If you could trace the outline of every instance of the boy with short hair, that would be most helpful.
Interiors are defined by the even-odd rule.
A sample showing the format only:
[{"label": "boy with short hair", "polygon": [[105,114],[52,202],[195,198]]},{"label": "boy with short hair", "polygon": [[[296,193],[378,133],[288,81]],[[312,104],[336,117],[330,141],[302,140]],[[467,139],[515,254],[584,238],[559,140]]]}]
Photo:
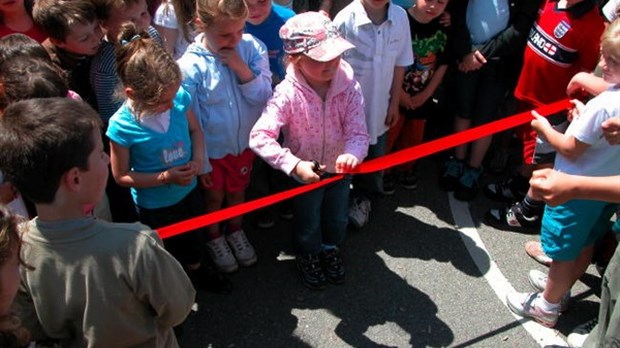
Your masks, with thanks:
[{"label": "boy with short hair", "polygon": [[[335,15],[334,23],[346,39],[356,47],[344,53],[343,58],[353,67],[355,76],[361,85],[364,97],[367,128],[371,139],[367,160],[382,156],[386,153],[387,133],[388,129],[396,124],[399,116],[399,99],[402,86],[405,67],[414,63],[409,26],[406,11],[402,8],[393,4],[388,0],[355,0]],[[371,174],[354,176],[354,195],[349,212],[350,221],[358,228],[362,227],[368,222],[371,206],[370,198],[380,197],[384,194],[382,172],[376,172]]]},{"label": "boy with short hair", "polygon": [[20,308],[24,325],[31,331],[35,340],[49,339],[58,340],[62,347],[178,347],[173,328],[184,321],[194,303],[195,291],[181,265],[165,249],[156,232],[141,224],[115,224],[96,219],[88,213],[102,197],[108,174],[109,157],[103,150],[99,117],[87,104],[66,98],[48,98],[20,101],[9,106],[0,120],[0,168],[23,195],[35,202],[39,216],[28,223],[24,236],[23,259],[27,267],[22,268],[22,284],[16,302]]},{"label": "boy with short hair", "polygon": [[99,49],[103,35],[93,3],[89,1],[75,0],[36,0],[33,11],[33,18],[38,27],[50,37],[42,44],[48,52],[53,62],[67,73],[69,88],[79,94],[81,98],[96,109],[96,103],[94,93],[89,80],[90,67],[92,59]]}]

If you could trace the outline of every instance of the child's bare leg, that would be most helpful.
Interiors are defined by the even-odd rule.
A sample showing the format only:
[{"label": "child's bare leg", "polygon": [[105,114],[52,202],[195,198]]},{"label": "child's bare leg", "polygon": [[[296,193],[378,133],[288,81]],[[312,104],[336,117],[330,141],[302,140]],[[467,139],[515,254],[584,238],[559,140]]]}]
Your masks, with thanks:
[{"label": "child's bare leg", "polygon": [[548,278],[543,296],[546,301],[550,303],[559,303],[566,292],[571,288],[575,281],[581,277],[590,263],[592,256],[592,245],[583,249],[577,259],[568,261],[552,261],[549,269]]},{"label": "child's bare leg", "polygon": [[471,154],[469,162],[470,167],[476,168],[480,168],[487,152],[492,142],[493,136],[489,136],[477,140],[473,142],[472,147]]},{"label": "child's bare leg", "polygon": [[[471,120],[463,118],[457,116],[455,119],[455,133],[463,131],[469,129],[471,126]],[[466,156],[467,152],[468,144],[462,144],[464,145],[457,146],[455,149],[455,157],[460,160],[464,160]]]},{"label": "child's bare leg", "polygon": [[[226,192],[225,195],[228,206],[232,206],[240,204],[245,201],[245,191],[239,191],[237,192]],[[238,216],[228,220],[228,225],[234,228],[234,230],[229,229],[228,233],[235,232],[241,228],[242,224],[243,216]]]},{"label": "child's bare leg", "polygon": [[[218,210],[222,207],[224,200],[225,194],[223,190],[205,190],[206,198],[206,206],[207,212],[214,212]],[[207,226],[207,239],[212,240],[221,236],[221,233],[219,228],[219,224],[214,224]]]}]

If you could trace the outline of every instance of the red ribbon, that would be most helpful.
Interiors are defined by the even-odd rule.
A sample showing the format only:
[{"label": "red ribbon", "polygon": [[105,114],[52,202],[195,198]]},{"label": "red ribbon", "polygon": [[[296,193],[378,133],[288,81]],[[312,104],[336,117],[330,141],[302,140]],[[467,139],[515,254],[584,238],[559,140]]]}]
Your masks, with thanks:
[{"label": "red ribbon", "polygon": [[[369,173],[382,170],[396,166],[463,144],[516,127],[532,120],[531,111],[527,111],[454,134],[393,153],[363,163],[352,173]],[[317,182],[233,206],[164,227],[157,230],[162,239],[170,237],[229,219],[279,202],[340,180],[344,175],[339,175]],[[539,114],[547,116],[572,107],[570,100],[563,100],[551,104],[542,106],[536,109]]]}]

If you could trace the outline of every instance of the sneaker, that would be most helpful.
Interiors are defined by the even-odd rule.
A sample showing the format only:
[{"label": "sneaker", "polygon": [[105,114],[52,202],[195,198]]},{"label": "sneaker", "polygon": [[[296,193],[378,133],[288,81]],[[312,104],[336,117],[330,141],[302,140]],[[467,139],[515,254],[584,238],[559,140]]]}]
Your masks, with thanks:
[{"label": "sneaker", "polygon": [[346,276],[344,264],[341,257],[341,251],[337,248],[322,251],[320,255],[323,266],[324,273],[328,281],[334,284],[340,284],[344,283]]},{"label": "sneaker", "polygon": [[491,199],[497,201],[509,203],[523,200],[529,188],[529,183],[527,179],[518,174],[514,174],[513,176],[499,182],[488,184],[483,190],[484,194]]},{"label": "sneaker", "polygon": [[294,217],[294,209],[291,203],[288,203],[287,205],[282,208],[279,215],[281,219],[289,221],[293,219]]},{"label": "sneaker", "polygon": [[463,161],[457,159],[452,156],[444,165],[444,171],[439,181],[439,187],[444,191],[454,191],[458,185],[459,180],[463,173],[465,165],[464,165]]},{"label": "sneaker", "polygon": [[251,266],[257,262],[257,257],[255,251],[253,247],[249,242],[243,230],[238,230],[238,231],[231,233],[226,236],[226,240],[231,247],[235,257],[239,263],[243,266]]},{"label": "sneaker", "polygon": [[454,192],[454,197],[461,201],[470,201],[474,199],[477,195],[479,191],[479,186],[478,181],[482,172],[482,167],[478,168],[475,168],[467,166],[464,171]]},{"label": "sneaker", "polygon": [[485,216],[485,220],[487,224],[501,230],[535,233],[539,232],[541,225],[541,217],[537,215],[530,217],[525,216],[523,213],[523,209],[519,201],[504,209],[490,209]]},{"label": "sneaker", "polygon": [[542,265],[549,267],[551,265],[552,259],[546,255],[542,249],[541,243],[537,241],[530,241],[525,243],[525,248],[526,254]]},{"label": "sneaker", "polygon": [[567,343],[569,347],[574,348],[581,348],[585,342],[586,339],[590,333],[598,323],[598,318],[595,318],[587,322],[578,326],[568,335],[567,339]]},{"label": "sneaker", "polygon": [[371,202],[367,198],[357,197],[353,199],[352,203],[349,207],[348,215],[349,217],[349,221],[357,228],[361,228],[365,226],[368,222],[371,209]]},{"label": "sneaker", "polygon": [[542,294],[538,292],[524,293],[513,292],[508,294],[506,298],[507,305],[512,312],[523,317],[531,318],[546,327],[554,327],[557,321],[559,314],[559,310],[547,312],[537,306],[536,301]]},{"label": "sneaker", "polygon": [[[546,286],[548,278],[547,274],[538,270],[530,270],[528,274],[528,280],[532,288],[542,293]],[[563,312],[567,310],[571,299],[571,293],[569,289],[562,298],[560,302],[560,312]]]},{"label": "sneaker", "polygon": [[296,258],[296,263],[301,279],[305,286],[311,289],[316,290],[324,289],[326,284],[326,279],[325,275],[321,266],[321,262],[317,254],[307,254],[305,255],[298,255]]},{"label": "sneaker", "polygon": [[202,290],[214,293],[227,294],[232,291],[232,284],[228,278],[214,269],[211,265],[202,264],[201,267],[195,270],[187,270],[188,276],[197,290]]},{"label": "sneaker", "polygon": [[395,174],[391,172],[386,172],[383,176],[383,190],[385,195],[393,195],[395,192],[395,183],[396,181]]},{"label": "sneaker", "polygon": [[236,260],[231,250],[224,237],[221,236],[213,240],[207,241],[207,250],[217,269],[222,272],[226,273],[230,273],[234,272],[238,269],[238,265]]},{"label": "sneaker", "polygon": [[263,229],[269,229],[274,227],[275,225],[275,221],[273,217],[270,213],[264,213],[259,216],[257,221],[256,224],[258,228]]},{"label": "sneaker", "polygon": [[414,171],[406,171],[402,177],[401,177],[399,182],[402,187],[412,190],[417,189],[418,185],[418,180],[417,176],[412,172]]}]

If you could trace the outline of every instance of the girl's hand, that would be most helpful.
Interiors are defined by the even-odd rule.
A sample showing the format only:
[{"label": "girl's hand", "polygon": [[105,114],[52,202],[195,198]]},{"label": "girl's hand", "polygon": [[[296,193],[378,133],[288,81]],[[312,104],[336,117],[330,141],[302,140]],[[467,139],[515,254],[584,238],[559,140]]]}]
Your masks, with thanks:
[{"label": "girl's hand", "polygon": [[541,133],[544,128],[551,127],[551,126],[548,120],[537,112],[535,111],[531,111],[532,115],[535,119],[531,121],[531,127],[539,133]]},{"label": "girl's hand", "polygon": [[449,12],[445,11],[444,11],[442,15],[440,16],[439,23],[445,27],[450,27],[451,25],[451,16]]},{"label": "girl's hand", "polygon": [[610,145],[620,145],[620,117],[614,117],[603,122],[602,125],[603,135]]},{"label": "girl's hand", "polygon": [[386,117],[385,124],[387,126],[390,128],[394,126],[398,122],[399,116],[399,114],[398,105],[394,103],[390,103],[390,105],[388,109],[388,113]]},{"label": "girl's hand", "polygon": [[186,163],[186,164],[170,168],[166,171],[168,174],[167,178],[168,183],[173,183],[182,186],[186,186],[190,184],[195,176],[196,172],[192,167],[191,163]]},{"label": "girl's hand", "polygon": [[347,173],[351,171],[356,167],[359,165],[359,161],[356,157],[351,154],[346,153],[341,155],[337,157],[335,168],[337,173]]},{"label": "girl's hand", "polygon": [[17,192],[14,186],[9,182],[2,182],[4,183],[0,183],[0,203],[5,204],[7,204],[11,202],[16,198],[17,198]]},{"label": "girl's hand", "polygon": [[[310,183],[319,181],[320,179],[319,175],[315,171],[315,166],[313,162],[307,161],[299,161],[295,167],[292,173],[300,180],[305,183]],[[326,168],[323,165],[322,168],[317,168],[320,170]]]},{"label": "girl's hand", "polygon": [[428,96],[426,92],[427,88],[419,93],[413,96],[411,96],[410,109],[413,110],[418,108],[422,106],[429,98],[429,94]]},{"label": "girl's hand", "polygon": [[477,70],[481,68],[486,62],[486,58],[478,51],[474,51],[464,56],[460,63],[458,67],[461,72],[468,72]]},{"label": "girl's hand", "polygon": [[206,189],[212,187],[213,185],[213,183],[212,178],[210,173],[207,173],[199,175],[199,180],[201,187]]},{"label": "girl's hand", "polygon": [[567,115],[568,121],[571,122],[579,117],[585,107],[585,103],[584,105],[580,100],[574,99],[570,101],[573,104],[573,108],[569,109]]},{"label": "girl's hand", "polygon": [[194,176],[198,176],[203,167],[203,165],[196,161],[194,161],[192,160],[187,163],[192,171]]}]

